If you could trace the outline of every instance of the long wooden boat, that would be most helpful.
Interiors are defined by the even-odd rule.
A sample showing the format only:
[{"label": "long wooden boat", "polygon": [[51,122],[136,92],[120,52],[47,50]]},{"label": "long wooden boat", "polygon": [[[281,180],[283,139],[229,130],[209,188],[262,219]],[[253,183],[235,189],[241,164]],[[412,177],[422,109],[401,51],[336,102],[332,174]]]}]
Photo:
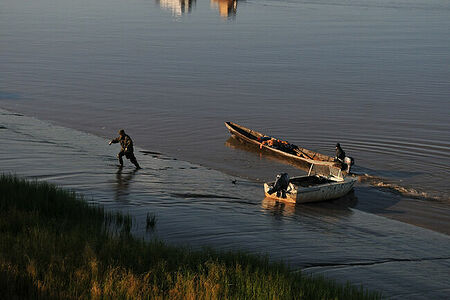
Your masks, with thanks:
[{"label": "long wooden boat", "polygon": [[271,189],[275,182],[269,182],[264,184],[264,190],[266,197],[272,198],[280,201],[284,201],[294,203],[300,203],[317,202],[339,198],[349,193],[357,179],[353,177],[340,178],[333,176],[310,175],[306,176],[300,176],[291,178],[286,192],[278,195],[275,193],[270,194],[267,192]]},{"label": "long wooden boat", "polygon": [[[309,165],[329,167],[329,171],[336,174],[342,170],[342,175],[346,174],[341,163],[334,160],[334,158],[326,155],[291,144],[287,147],[281,147],[279,148],[267,145],[263,140],[271,137],[232,122],[224,122],[231,135],[235,138],[241,141],[252,144],[258,147],[262,150],[266,150],[274,154],[296,161],[305,163]],[[324,171],[323,175],[327,175]]]}]

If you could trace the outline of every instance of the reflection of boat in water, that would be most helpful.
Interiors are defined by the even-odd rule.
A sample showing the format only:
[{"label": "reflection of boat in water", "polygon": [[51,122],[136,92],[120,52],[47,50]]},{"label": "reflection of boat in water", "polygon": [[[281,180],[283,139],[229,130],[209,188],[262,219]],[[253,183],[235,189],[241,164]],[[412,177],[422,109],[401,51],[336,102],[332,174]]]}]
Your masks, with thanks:
[{"label": "reflection of boat in water", "polygon": [[219,13],[222,17],[226,18],[235,16],[236,15],[237,7],[237,0],[211,0],[211,5],[214,6],[218,7]]},{"label": "reflection of boat in water", "polygon": [[270,197],[278,200],[296,203],[316,202],[334,199],[341,197],[349,193],[357,179],[352,177],[341,178],[333,176],[326,177],[321,175],[310,175],[306,176],[302,176],[290,178],[285,192],[280,193],[276,191],[272,191],[275,182],[264,183],[264,190],[266,197]]},{"label": "reflection of boat in water", "polygon": [[261,206],[272,213],[275,217],[282,216],[287,216],[312,217],[330,221],[349,216],[353,213],[351,209],[358,204],[358,200],[352,190],[350,193],[338,199],[324,202],[306,203],[302,204],[278,201],[277,199],[267,197],[262,200]]},{"label": "reflection of boat in water", "polygon": [[156,1],[162,9],[168,10],[172,12],[173,16],[180,16],[185,13],[190,13],[192,9],[192,4],[194,3],[195,5],[196,0],[156,0]]},{"label": "reflection of boat in water", "polygon": [[[280,147],[277,147],[268,143],[266,145],[265,140],[275,140],[273,139],[263,134],[231,122],[225,122],[225,124],[232,136],[242,142],[244,142],[257,147],[264,151],[283,158],[292,161],[302,164],[304,168],[314,163],[316,169],[316,173],[327,174],[331,173],[336,174],[340,173],[343,166],[332,157],[310,150],[278,140],[275,141],[280,142]],[[347,173],[343,171],[341,171],[344,175]],[[324,166],[323,170],[319,169]]]},{"label": "reflection of boat in water", "polygon": [[253,145],[248,143],[244,143],[235,138],[231,136],[226,140],[225,145],[228,147],[235,150],[243,151],[255,154],[257,156],[261,159],[268,160],[278,164],[286,164],[296,168],[304,170],[307,173],[310,167],[308,164],[284,158],[278,155],[274,155],[267,151],[262,151],[258,148]]}]

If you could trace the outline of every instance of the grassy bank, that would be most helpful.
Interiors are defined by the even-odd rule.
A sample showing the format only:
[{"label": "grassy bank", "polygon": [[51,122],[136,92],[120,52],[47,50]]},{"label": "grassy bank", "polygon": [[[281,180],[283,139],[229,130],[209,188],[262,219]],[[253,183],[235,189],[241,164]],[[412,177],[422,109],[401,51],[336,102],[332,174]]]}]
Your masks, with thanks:
[{"label": "grassy bank", "polygon": [[15,177],[2,175],[0,179],[0,295],[7,299],[22,298],[78,298],[109,299],[113,298],[130,299],[166,298],[213,299],[221,298],[262,299],[379,299],[379,295],[346,285],[342,286],[321,278],[313,278],[292,272],[283,264],[269,263],[266,258],[239,252],[219,252],[211,250],[194,251],[184,248],[168,246],[158,241],[147,242],[134,238],[129,233],[132,218],[119,214],[106,213],[101,207],[89,205],[75,194],[46,183],[29,182]]}]

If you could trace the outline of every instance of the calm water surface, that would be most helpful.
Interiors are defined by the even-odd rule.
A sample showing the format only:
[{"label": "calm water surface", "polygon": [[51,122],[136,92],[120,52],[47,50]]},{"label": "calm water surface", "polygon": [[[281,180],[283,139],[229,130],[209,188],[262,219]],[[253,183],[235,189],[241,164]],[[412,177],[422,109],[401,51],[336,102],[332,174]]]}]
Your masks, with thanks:
[{"label": "calm water surface", "polygon": [[357,171],[379,177],[395,184],[425,192],[432,198],[449,200],[450,152],[450,42],[448,31],[450,27],[450,2],[443,0],[388,1],[384,0],[259,1],[107,0],[42,0],[36,1],[0,0],[0,106],[106,137],[114,136],[118,128],[126,128],[139,146],[247,178],[266,180],[279,171],[299,172],[278,162],[274,163],[239,148],[227,147],[228,134],[222,122],[231,120],[256,130],[284,138],[294,143],[331,155],[338,140],[347,153],[356,159]]},{"label": "calm water surface", "polygon": [[[211,1],[167,0],[0,0],[0,107],[80,130],[75,131],[0,110],[0,171],[47,180],[84,193],[88,198],[114,209],[130,211],[142,226],[148,211],[157,213],[158,224],[154,233],[171,243],[188,243],[196,247],[207,244],[223,249],[245,249],[269,254],[271,258],[285,260],[293,266],[380,290],[387,296],[400,299],[443,299],[449,294],[450,244],[448,235],[382,217],[385,210],[396,219],[411,223],[437,223],[438,231],[449,233],[450,157],[450,2],[446,0],[286,0]],[[356,160],[355,171],[373,176],[371,183],[395,188],[385,190],[358,183],[353,194],[337,201],[314,205],[291,206],[264,199],[260,182],[273,178],[281,170],[295,176],[304,172],[230,140],[223,121],[232,121],[329,155],[333,155],[335,143],[339,141],[346,152]],[[119,128],[126,128],[139,148],[164,154],[136,154],[144,169],[137,172],[127,168],[120,172],[115,168],[117,147],[107,147],[106,140],[86,133],[112,138]],[[411,200],[412,188],[422,200]],[[408,197],[393,192],[407,188]],[[134,228],[138,234],[144,234],[143,226]]]}]

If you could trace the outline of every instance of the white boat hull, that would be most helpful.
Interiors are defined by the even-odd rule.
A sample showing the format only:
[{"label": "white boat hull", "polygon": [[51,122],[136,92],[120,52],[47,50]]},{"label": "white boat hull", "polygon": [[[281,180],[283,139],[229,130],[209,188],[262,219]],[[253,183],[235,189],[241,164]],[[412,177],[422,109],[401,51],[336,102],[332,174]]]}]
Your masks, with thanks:
[{"label": "white boat hull", "polygon": [[[352,177],[340,178],[325,178],[330,182],[305,187],[295,184],[295,181],[305,179],[312,176],[302,176],[291,178],[288,189],[287,188],[286,198],[282,198],[281,195],[277,197],[276,192],[269,196],[268,192],[273,184],[273,182],[263,184],[266,197],[269,197],[281,201],[296,203],[303,203],[325,201],[341,197],[347,194],[352,188],[357,179]],[[315,175],[313,176],[320,177]]]}]

